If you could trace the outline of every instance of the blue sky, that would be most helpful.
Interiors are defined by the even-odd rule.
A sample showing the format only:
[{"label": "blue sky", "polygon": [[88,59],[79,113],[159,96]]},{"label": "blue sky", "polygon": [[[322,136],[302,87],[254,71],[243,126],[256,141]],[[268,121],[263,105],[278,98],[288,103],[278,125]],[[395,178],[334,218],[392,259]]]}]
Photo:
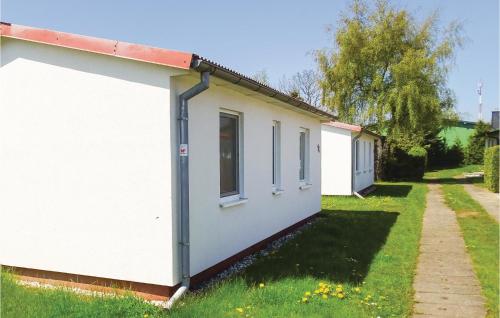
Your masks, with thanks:
[{"label": "blue sky", "polygon": [[[348,0],[270,1],[211,1],[127,0],[115,1],[93,0],[1,0],[1,21],[144,44],[198,53],[248,75],[266,70],[272,84],[276,84],[283,75],[289,76],[304,69],[316,67],[311,51],[332,46],[331,36],[324,31],[329,24],[334,28],[340,13],[347,8]],[[453,20],[463,21],[467,42],[464,48],[457,52],[456,65],[449,78],[449,85],[457,95],[457,110],[466,120],[477,120],[477,99],[476,90],[478,80],[484,81],[483,103],[485,119],[490,120],[491,110],[498,109],[500,102],[499,63],[499,0],[463,1],[449,0],[393,0],[395,4],[409,10],[421,19],[437,9],[440,13],[440,22],[443,26]]]}]

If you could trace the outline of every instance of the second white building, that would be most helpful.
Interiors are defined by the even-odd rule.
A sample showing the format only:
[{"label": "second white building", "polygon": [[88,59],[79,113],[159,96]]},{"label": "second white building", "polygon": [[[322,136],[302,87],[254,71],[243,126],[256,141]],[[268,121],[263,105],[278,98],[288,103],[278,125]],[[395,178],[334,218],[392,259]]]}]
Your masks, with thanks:
[{"label": "second white building", "polygon": [[323,195],[350,195],[361,192],[373,185],[375,178],[375,151],[377,143],[379,139],[378,135],[359,126],[338,122],[329,122],[322,125],[321,133],[322,145],[321,160],[322,182],[321,186]]}]

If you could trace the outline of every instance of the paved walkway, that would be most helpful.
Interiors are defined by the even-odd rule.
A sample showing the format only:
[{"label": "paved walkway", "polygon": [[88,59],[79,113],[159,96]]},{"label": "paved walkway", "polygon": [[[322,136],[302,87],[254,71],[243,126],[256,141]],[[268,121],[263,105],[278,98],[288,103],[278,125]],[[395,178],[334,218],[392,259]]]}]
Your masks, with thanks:
[{"label": "paved walkway", "polygon": [[471,197],[479,203],[497,222],[499,222],[500,210],[500,197],[498,193],[494,193],[489,191],[488,190],[472,184],[464,184],[464,187]]},{"label": "paved walkway", "polygon": [[465,246],[454,211],[447,207],[444,201],[439,184],[429,184],[429,192],[427,196],[427,206],[424,216],[419,258],[417,266],[417,272],[414,283],[415,294],[414,317],[482,317],[486,316],[485,301],[481,294],[479,282],[473,270],[471,259],[466,251]]}]

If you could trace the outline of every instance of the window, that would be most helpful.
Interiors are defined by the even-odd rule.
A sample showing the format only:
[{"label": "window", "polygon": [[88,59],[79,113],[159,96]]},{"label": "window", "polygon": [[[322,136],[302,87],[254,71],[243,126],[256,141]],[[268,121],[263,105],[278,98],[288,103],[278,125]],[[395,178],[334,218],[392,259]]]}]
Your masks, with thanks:
[{"label": "window", "polygon": [[225,113],[220,113],[220,194],[221,197],[225,197],[240,194],[239,175],[239,117],[236,115]]},{"label": "window", "polygon": [[308,163],[309,165],[309,157],[308,159],[309,154],[308,150],[309,146],[309,130],[305,129],[301,129],[299,135],[299,159],[300,163],[299,172],[299,179],[302,183],[303,182],[307,181],[309,172]]},{"label": "window", "polygon": [[368,146],[368,156],[369,160],[368,161],[370,171],[372,168],[372,162],[373,158],[371,157],[373,157],[372,150],[372,143],[373,142],[369,141]]},{"label": "window", "polygon": [[360,159],[360,151],[359,140],[356,140],[355,143],[355,170],[358,171],[359,171]]},{"label": "window", "polygon": [[363,170],[366,170],[367,166],[367,152],[366,148],[367,142],[365,141],[363,141]]},{"label": "window", "polygon": [[281,145],[280,126],[281,126],[279,121],[273,121],[272,130],[272,184],[274,189],[280,189],[281,183]]}]

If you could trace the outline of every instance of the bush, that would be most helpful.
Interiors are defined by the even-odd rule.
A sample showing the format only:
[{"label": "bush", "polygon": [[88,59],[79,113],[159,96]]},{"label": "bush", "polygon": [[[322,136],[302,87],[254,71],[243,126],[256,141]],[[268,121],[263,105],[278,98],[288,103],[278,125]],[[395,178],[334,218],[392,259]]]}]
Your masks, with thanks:
[{"label": "bush", "polygon": [[487,134],[490,129],[490,125],[483,122],[477,122],[476,126],[473,134],[469,136],[467,147],[465,151],[465,160],[464,160],[466,164],[483,164],[484,157],[485,141],[486,143]]},{"label": "bush", "polygon": [[464,150],[461,141],[457,138],[452,146],[448,148],[446,144],[446,139],[442,137],[433,137],[435,138],[430,138],[426,141],[426,145],[428,162],[428,167],[438,168],[447,167],[454,167],[458,166],[462,164],[464,160]]},{"label": "bush", "polygon": [[427,151],[428,163],[428,167],[441,167],[445,165],[446,159],[447,149],[446,144],[446,140],[444,137],[436,136],[429,136],[425,142]]},{"label": "bush", "polygon": [[500,146],[495,146],[486,149],[484,156],[484,176],[485,184],[488,189],[493,192],[499,192],[499,158]]},{"label": "bush", "polygon": [[385,163],[385,178],[392,180],[422,180],[425,171],[427,159],[427,152],[423,147],[413,146],[409,151],[405,151],[401,148],[397,148],[392,151],[390,158],[386,158]]},{"label": "bush", "polygon": [[458,166],[462,164],[464,160],[464,149],[463,149],[461,141],[457,138],[453,146],[446,150],[445,163],[449,166]]}]

